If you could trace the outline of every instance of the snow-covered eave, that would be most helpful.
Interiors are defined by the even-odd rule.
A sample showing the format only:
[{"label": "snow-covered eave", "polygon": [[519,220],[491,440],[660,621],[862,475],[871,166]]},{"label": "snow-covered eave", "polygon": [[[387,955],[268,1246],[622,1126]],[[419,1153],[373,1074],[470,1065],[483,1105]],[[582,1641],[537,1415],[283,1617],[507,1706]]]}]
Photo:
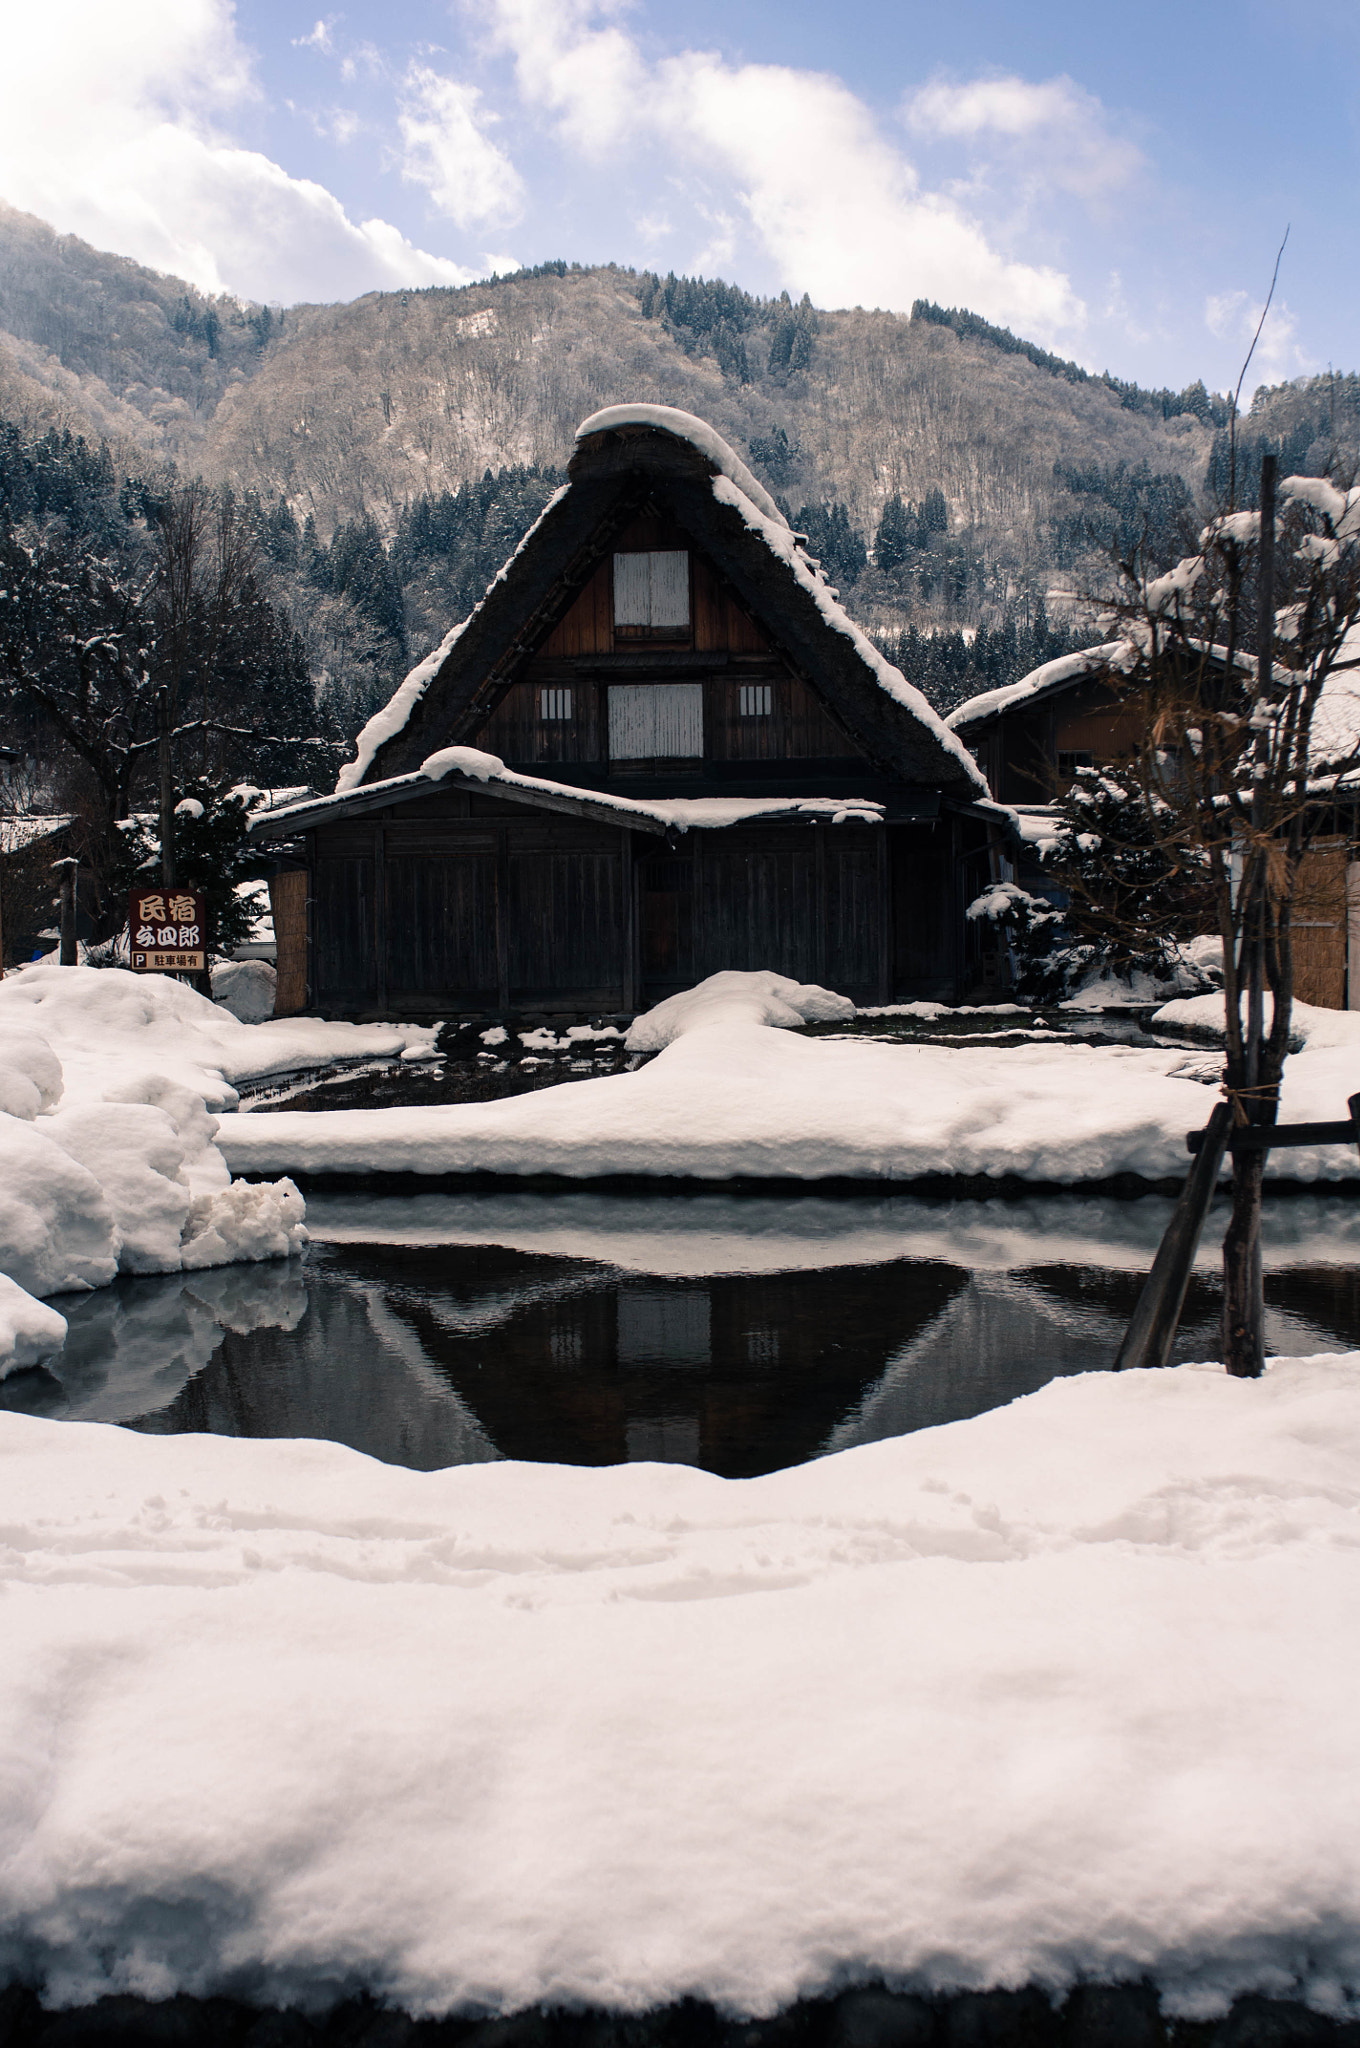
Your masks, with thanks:
[{"label": "snow-covered eave", "polygon": [[1015,682],[981,693],[958,706],[948,714],[945,723],[954,734],[1020,703],[1033,703],[1073,683],[1121,666],[1134,650],[1129,640],[1118,640],[1063,656],[1041,666]]},{"label": "snow-covered eave", "polygon": [[990,798],[990,790],[974,757],[922,694],[850,618],[786,524],[770,520],[727,475],[714,476],[710,486],[718,503],[737,511],[750,531],[762,540],[772,555],[791,570],[799,586],[811,597],[824,623],[848,641],[876,685],[897,705],[914,717],[958,768],[958,781],[966,781],[981,797]]},{"label": "snow-covered eave", "polygon": [[698,450],[717,473],[724,475],[772,522],[788,532],[788,523],[777,504],[728,444],[707,422],[681,409],[649,403],[631,403],[604,408],[587,418],[577,429],[574,442],[579,445],[596,434],[642,428],[664,432]]},{"label": "snow-covered eave", "polygon": [[[517,799],[535,807],[628,825],[659,836],[696,829],[719,829],[751,821],[883,823],[884,805],[862,797],[762,798],[713,797],[642,800],[521,774],[471,748],[454,748],[435,754],[417,770],[267,814],[251,822],[250,837],[260,839],[295,837],[320,823],[382,809],[436,788]],[[466,758],[444,765],[444,755]]]}]

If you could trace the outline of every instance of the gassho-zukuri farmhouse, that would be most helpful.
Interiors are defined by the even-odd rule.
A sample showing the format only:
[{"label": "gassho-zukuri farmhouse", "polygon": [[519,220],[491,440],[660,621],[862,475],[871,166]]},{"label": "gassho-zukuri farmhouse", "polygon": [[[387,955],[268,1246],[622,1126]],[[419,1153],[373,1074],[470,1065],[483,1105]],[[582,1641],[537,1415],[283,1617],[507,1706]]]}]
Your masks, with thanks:
[{"label": "gassho-zukuri farmhouse", "polygon": [[964,906],[1007,870],[1003,820],[970,751],[852,621],[774,502],[727,445],[699,419],[664,407],[624,406],[594,414],[579,430],[567,480],[474,609],[367,724],[332,796],[271,812],[251,829],[280,848],[274,889],[281,1015],[306,1008],[337,1017],[634,1012],[724,969],[766,969],[838,989],[861,1003],[954,998],[980,979],[979,939]]}]

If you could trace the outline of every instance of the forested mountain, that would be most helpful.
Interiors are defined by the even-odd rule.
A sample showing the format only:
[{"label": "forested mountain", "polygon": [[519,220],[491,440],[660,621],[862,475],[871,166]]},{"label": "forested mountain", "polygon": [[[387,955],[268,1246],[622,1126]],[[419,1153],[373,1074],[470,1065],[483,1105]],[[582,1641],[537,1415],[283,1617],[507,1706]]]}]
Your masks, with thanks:
[{"label": "forested mountain", "polygon": [[[349,304],[281,309],[209,297],[0,206],[0,414],[31,435],[67,427],[97,450],[102,440],[120,477],[200,474],[257,505],[274,602],[283,606],[306,648],[315,684],[343,728],[468,606],[560,478],[579,420],[606,403],[652,399],[708,418],[780,497],[855,613],[888,636],[914,632],[918,662],[954,676],[948,695],[966,693],[972,634],[982,628],[988,680],[1004,649],[1032,649],[1062,625],[1062,594],[1095,588],[1108,566],[1109,551],[1140,546],[1159,564],[1194,530],[1206,485],[1222,484],[1229,463],[1226,404],[1195,384],[1179,394],[1094,376],[964,311],[918,303],[910,318],[880,311],[825,311],[718,283],[561,263],[466,288],[371,294]],[[1360,443],[1360,379],[1312,380],[1262,393],[1238,429],[1239,468],[1254,467],[1267,440],[1293,468],[1321,468],[1335,447],[1352,458]],[[957,633],[960,662],[924,664],[922,634]]]}]

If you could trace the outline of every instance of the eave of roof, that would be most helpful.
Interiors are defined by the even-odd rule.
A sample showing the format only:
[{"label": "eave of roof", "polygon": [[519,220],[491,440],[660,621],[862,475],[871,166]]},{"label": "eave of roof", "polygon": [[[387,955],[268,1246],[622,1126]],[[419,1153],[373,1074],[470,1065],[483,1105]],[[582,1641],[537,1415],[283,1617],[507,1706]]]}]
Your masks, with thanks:
[{"label": "eave of roof", "polygon": [[470,748],[453,747],[433,756],[420,769],[253,818],[248,829],[252,840],[294,838],[317,825],[369,814],[434,794],[452,791],[488,796],[539,810],[553,811],[662,836],[692,829],[714,830],[751,822],[884,822],[885,805],[860,796],[791,798],[723,797],[640,799],[588,790],[510,771],[494,757]]},{"label": "eave of roof", "polygon": [[1080,682],[1118,668],[1130,651],[1130,642],[1121,639],[1070,654],[1043,665],[1014,682],[979,694],[951,710],[944,722],[957,733],[1022,704],[1026,705],[1046,698]]}]

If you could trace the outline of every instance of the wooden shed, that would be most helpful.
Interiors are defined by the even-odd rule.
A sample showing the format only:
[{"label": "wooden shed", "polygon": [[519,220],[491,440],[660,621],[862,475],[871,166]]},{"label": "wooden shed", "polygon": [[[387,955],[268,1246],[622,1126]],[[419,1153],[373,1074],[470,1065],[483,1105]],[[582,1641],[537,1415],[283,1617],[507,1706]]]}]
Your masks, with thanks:
[{"label": "wooden shed", "polygon": [[864,1003],[920,996],[952,998],[982,977],[962,908],[988,879],[995,819],[972,755],[851,621],[773,502],[727,446],[701,422],[666,408],[637,406],[597,414],[579,431],[568,480],[474,610],[367,725],[333,795],[259,819],[252,832],[292,850],[300,876],[279,935],[282,1004],[342,1017],[632,1013],[723,968],[764,968],[831,985]]}]

